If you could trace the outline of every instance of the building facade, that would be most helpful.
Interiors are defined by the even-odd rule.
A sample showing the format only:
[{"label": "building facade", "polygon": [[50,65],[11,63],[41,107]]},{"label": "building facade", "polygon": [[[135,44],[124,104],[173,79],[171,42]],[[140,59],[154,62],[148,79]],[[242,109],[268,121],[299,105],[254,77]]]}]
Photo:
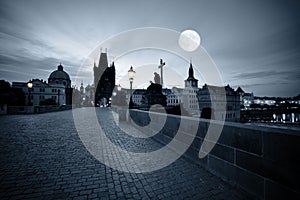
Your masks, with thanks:
[{"label": "building facade", "polygon": [[[69,75],[63,70],[63,66],[60,64],[57,68],[57,70],[53,71],[50,75],[48,79],[48,83],[44,80],[37,79],[33,79],[28,82],[12,82],[12,88],[17,88],[22,89],[25,95],[25,104],[28,105],[34,106],[51,104],[62,105],[71,104],[71,94],[72,96],[71,81]],[[31,87],[28,87],[28,83],[31,83]]]},{"label": "building facade", "polygon": [[247,93],[240,87],[238,87],[236,91],[240,96],[240,100],[241,104],[243,107],[243,109],[247,109],[246,110],[250,108],[251,104],[255,103],[254,102],[254,96],[253,92],[251,93]]},{"label": "building facade", "polygon": [[198,89],[199,91],[198,85],[198,81],[195,77],[194,79],[194,72],[192,63],[190,61],[190,65],[188,73],[188,77],[185,81],[185,86],[184,90],[182,90],[181,98],[181,102],[185,110],[191,114],[193,116],[199,116],[199,107],[197,95]]},{"label": "building facade", "polygon": [[166,88],[162,90],[162,92],[167,98],[167,105],[168,107],[172,107],[180,105],[180,100],[179,95],[176,95],[173,90],[170,89],[166,89]]},{"label": "building facade", "polygon": [[142,100],[143,96],[146,92],[146,90],[144,89],[137,89],[133,91],[132,97],[132,101],[135,105],[140,106],[142,105]]},{"label": "building facade", "polygon": [[[222,115],[221,117],[227,121],[232,121],[239,122],[240,120],[240,96],[238,92],[234,91],[235,90],[228,85],[224,87],[214,86],[209,85],[205,84],[202,88],[200,88],[197,94],[197,96],[199,104],[199,109],[201,113],[201,117],[206,118],[213,118],[214,120],[214,116],[218,115]],[[226,98],[226,102],[225,99],[224,98],[220,96],[224,93],[224,88],[225,90]],[[222,112],[224,107],[226,108],[226,112]],[[212,105],[212,101],[214,102],[214,106]]]}]

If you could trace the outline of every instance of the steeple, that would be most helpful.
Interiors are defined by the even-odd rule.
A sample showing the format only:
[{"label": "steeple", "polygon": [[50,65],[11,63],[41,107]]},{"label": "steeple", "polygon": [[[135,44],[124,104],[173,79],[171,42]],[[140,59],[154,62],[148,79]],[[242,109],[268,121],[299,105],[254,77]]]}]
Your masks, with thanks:
[{"label": "steeple", "polygon": [[185,79],[185,87],[198,87],[198,80],[194,78],[194,72],[192,64],[192,61],[190,61],[190,65],[188,73],[188,77],[186,81]]},{"label": "steeple", "polygon": [[192,61],[190,61],[189,74],[189,75],[188,79],[192,79],[190,78],[195,79],[194,77],[194,73],[192,63]]}]

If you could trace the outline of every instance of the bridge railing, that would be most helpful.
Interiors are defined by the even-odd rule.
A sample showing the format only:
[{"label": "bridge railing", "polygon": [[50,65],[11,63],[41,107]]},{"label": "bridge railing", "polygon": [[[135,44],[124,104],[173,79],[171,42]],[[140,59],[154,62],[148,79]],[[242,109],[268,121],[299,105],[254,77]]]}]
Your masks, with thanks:
[{"label": "bridge railing", "polygon": [[[275,199],[299,196],[300,160],[300,134],[298,131],[278,128],[260,127],[230,122],[225,122],[221,135],[211,152],[205,157],[201,159],[199,157],[199,151],[202,144],[210,123],[219,124],[217,121],[211,120],[183,117],[172,115],[167,115],[166,123],[162,130],[155,130],[155,126],[151,126],[152,130],[160,133],[155,139],[164,144],[166,144],[172,140],[178,129],[180,123],[184,123],[181,132],[186,137],[191,137],[191,131],[196,130],[193,126],[195,119],[199,125],[197,134],[189,148],[184,155],[189,160],[202,166],[214,174],[233,185],[244,190],[249,194],[256,198],[263,199]],[[149,119],[148,112],[137,110],[131,110],[130,113],[136,124],[145,124],[149,123]],[[166,117],[166,115],[159,113],[151,113],[152,117],[155,116],[155,121],[159,121]],[[135,126],[141,130],[141,126]]]}]

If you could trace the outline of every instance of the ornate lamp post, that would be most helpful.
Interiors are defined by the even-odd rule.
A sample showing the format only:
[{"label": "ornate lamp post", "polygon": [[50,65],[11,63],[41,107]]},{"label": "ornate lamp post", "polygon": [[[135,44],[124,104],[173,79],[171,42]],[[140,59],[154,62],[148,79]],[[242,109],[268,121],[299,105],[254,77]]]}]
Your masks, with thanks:
[{"label": "ornate lamp post", "polygon": [[132,66],[131,66],[129,71],[128,69],[128,75],[130,83],[130,98],[132,94],[132,85],[134,77],[136,72],[134,71]]},{"label": "ornate lamp post", "polygon": [[27,84],[28,90],[28,105],[31,105],[31,92],[33,85],[33,84],[30,80]]}]

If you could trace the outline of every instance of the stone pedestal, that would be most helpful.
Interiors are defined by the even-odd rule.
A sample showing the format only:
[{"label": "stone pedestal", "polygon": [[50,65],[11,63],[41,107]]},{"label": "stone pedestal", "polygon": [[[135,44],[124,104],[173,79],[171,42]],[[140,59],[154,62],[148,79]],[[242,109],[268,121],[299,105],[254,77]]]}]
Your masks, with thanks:
[{"label": "stone pedestal", "polygon": [[143,107],[145,107],[149,109],[151,105],[160,104],[162,106],[166,106],[166,96],[162,94],[162,86],[160,84],[150,83],[152,84],[148,87],[146,92],[144,96],[143,97],[142,101]]}]

